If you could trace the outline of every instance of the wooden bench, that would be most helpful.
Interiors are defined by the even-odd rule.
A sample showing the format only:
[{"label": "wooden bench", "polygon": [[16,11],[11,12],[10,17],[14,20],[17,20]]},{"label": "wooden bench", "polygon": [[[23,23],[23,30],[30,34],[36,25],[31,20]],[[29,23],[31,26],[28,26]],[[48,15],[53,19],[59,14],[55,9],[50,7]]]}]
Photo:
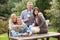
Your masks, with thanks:
[{"label": "wooden bench", "polygon": [[49,40],[50,37],[57,37],[58,39],[59,40],[60,40],[60,33],[54,32],[49,32],[46,34],[35,34],[31,36],[27,37],[10,37],[12,36],[9,37],[10,39],[19,40],[31,39],[35,39],[42,38],[47,38],[47,40]]}]

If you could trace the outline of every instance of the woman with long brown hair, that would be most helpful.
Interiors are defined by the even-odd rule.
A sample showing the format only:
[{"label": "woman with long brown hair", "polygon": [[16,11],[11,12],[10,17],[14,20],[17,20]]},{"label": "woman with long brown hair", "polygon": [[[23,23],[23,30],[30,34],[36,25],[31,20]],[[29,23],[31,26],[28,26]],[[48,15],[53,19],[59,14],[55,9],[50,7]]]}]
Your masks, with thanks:
[{"label": "woman with long brown hair", "polygon": [[41,28],[40,29],[39,33],[41,34],[49,32],[48,31],[48,27],[47,29],[46,21],[42,13],[38,11],[40,10],[38,9],[40,8],[36,7],[33,9],[33,13],[34,19],[35,20],[33,26],[37,27]]}]

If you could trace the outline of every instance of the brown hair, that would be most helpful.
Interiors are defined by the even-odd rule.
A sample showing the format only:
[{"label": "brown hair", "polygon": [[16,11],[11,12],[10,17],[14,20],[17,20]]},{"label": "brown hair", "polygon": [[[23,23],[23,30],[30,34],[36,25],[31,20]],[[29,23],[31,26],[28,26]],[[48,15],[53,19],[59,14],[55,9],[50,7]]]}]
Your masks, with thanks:
[{"label": "brown hair", "polygon": [[36,9],[39,13],[39,9],[40,8],[36,7],[33,9],[33,13],[34,19],[36,17],[35,13],[34,13]]}]

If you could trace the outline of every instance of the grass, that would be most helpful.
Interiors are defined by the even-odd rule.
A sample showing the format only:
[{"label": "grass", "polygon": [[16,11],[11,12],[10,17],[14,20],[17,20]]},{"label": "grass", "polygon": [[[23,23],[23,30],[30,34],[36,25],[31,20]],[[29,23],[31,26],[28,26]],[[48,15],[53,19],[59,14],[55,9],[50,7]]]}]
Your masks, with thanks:
[{"label": "grass", "polygon": [[[8,36],[7,33],[3,33],[5,34],[0,34],[0,40],[8,40]],[[52,28],[51,29],[50,27],[49,32],[57,32]],[[58,40],[55,38],[50,38],[50,40]],[[40,40],[39,38],[38,40]]]},{"label": "grass", "polygon": [[[56,32],[56,30],[52,28],[51,28],[47,31],[52,32]],[[58,40],[55,38],[50,38],[50,40]]]},{"label": "grass", "polygon": [[8,36],[7,33],[3,33],[5,34],[0,34],[0,40],[8,40]]}]

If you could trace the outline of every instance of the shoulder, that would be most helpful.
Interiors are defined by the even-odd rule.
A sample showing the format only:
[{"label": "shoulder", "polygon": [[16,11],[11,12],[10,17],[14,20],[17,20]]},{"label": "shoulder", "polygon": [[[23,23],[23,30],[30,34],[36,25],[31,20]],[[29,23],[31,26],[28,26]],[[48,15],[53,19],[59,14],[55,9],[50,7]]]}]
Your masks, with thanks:
[{"label": "shoulder", "polygon": [[24,13],[28,10],[26,9],[21,12]]},{"label": "shoulder", "polygon": [[33,12],[33,9],[30,10]]},{"label": "shoulder", "polygon": [[12,19],[9,19],[9,24],[14,24],[12,21]]},{"label": "shoulder", "polygon": [[38,16],[39,14],[39,16],[43,15],[42,12],[39,12]]},{"label": "shoulder", "polygon": [[11,18],[10,20],[9,18],[9,22],[12,22]]},{"label": "shoulder", "polygon": [[27,25],[23,22],[22,20],[22,24]]},{"label": "shoulder", "polygon": [[24,26],[27,26],[23,21],[22,22]]},{"label": "shoulder", "polygon": [[41,17],[43,16],[42,12],[39,12],[38,16]]}]

